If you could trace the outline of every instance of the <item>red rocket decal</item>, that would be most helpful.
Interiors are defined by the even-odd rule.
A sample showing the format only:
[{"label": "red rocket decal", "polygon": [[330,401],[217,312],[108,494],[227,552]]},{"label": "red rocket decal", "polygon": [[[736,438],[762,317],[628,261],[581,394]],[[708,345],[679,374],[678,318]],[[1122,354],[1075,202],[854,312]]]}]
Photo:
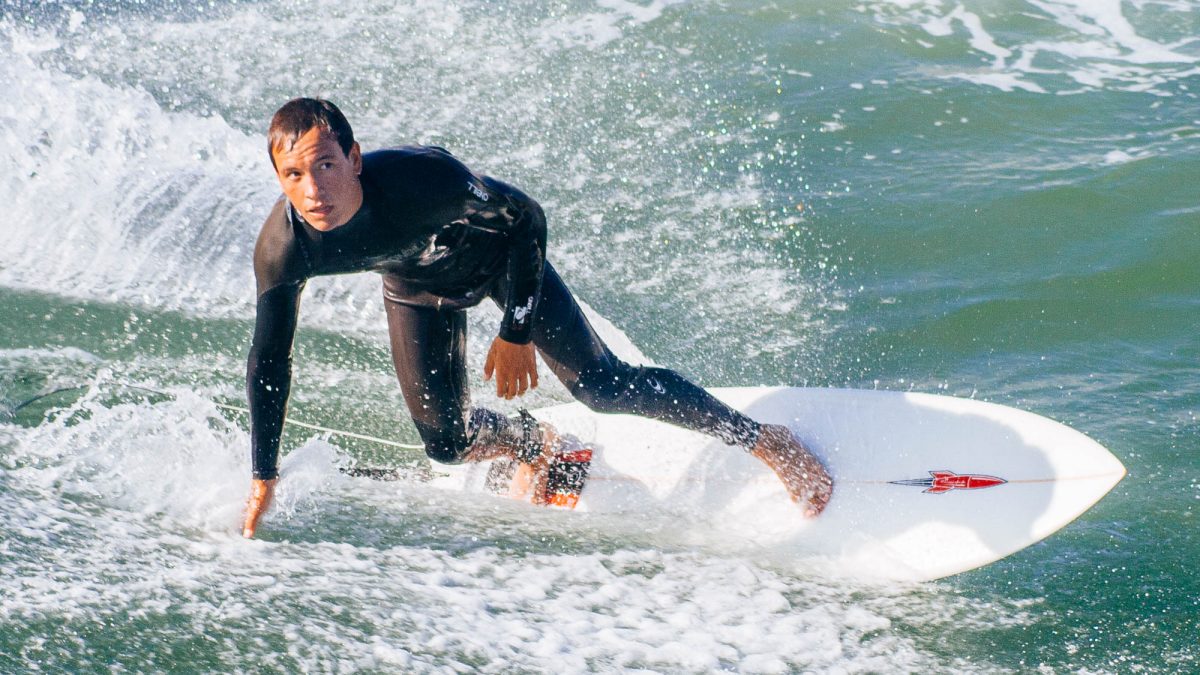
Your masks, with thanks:
[{"label": "red rocket decal", "polygon": [[931,478],[914,479],[891,481],[892,484],[912,486],[923,486],[927,488],[923,493],[940,494],[953,490],[970,490],[988,488],[1006,483],[1006,480],[995,476],[972,474],[957,474],[950,471],[929,471]]}]

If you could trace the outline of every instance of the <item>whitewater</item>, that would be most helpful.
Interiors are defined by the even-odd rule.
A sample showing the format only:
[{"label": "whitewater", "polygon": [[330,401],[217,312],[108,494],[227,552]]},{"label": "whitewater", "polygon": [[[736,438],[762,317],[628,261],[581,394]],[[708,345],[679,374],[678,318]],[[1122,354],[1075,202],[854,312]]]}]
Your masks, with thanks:
[{"label": "whitewater", "polygon": [[[0,198],[5,214],[0,259],[0,672],[25,672],[1185,672],[1200,669],[1200,543],[1195,520],[1200,498],[1200,271],[1200,4],[1192,0],[871,0],[787,2],[633,0],[340,2],[330,0],[41,2],[0,2]],[[882,585],[830,579],[812,564],[717,534],[702,517],[648,513],[638,518],[555,512],[434,490],[422,452],[294,427],[285,434],[279,500],[255,541],[241,539],[239,518],[250,480],[243,377],[256,300],[250,258],[259,227],[279,194],[263,137],[271,113],[290,96],[325,95],[345,109],[365,150],[418,142],[445,146],[474,168],[521,187],[547,209],[550,258],[620,355],[677,369],[706,386],[790,385],[925,391],[1014,405],[1071,425],[1109,447],[1130,473],[1098,506],[1048,540],[983,569],[924,585]],[[419,442],[391,370],[377,276],[316,278],[305,293],[290,414],[295,419],[411,445]],[[482,362],[500,313],[483,305],[470,314],[468,350],[475,402],[513,413],[482,381]],[[404,479],[385,483],[348,477],[338,469],[355,463],[399,468]],[[529,408],[570,400],[545,369]]]}]

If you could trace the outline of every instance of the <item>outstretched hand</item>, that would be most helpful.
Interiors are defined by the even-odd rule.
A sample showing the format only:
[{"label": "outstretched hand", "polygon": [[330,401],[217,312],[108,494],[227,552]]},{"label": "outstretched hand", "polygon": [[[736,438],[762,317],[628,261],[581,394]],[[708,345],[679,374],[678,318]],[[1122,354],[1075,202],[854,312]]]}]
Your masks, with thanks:
[{"label": "outstretched hand", "polygon": [[523,395],[527,390],[538,387],[538,379],[534,345],[530,343],[522,345],[509,342],[497,336],[493,342],[486,359],[484,367],[484,379],[489,380],[495,375],[497,396],[507,399]]},{"label": "outstretched hand", "polygon": [[268,509],[272,501],[274,489],[277,479],[263,480],[255,478],[252,482],[252,490],[247,502],[243,530],[243,536],[248,539],[253,538],[258,522]]}]

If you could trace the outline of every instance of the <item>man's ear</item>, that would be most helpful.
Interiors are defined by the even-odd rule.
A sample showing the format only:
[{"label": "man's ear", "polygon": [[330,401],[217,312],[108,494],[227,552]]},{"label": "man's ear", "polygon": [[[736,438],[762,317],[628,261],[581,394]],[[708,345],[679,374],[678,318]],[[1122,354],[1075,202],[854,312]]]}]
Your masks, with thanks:
[{"label": "man's ear", "polygon": [[356,174],[361,174],[362,170],[362,156],[360,147],[357,141],[355,141],[350,151],[350,159],[353,165]]}]

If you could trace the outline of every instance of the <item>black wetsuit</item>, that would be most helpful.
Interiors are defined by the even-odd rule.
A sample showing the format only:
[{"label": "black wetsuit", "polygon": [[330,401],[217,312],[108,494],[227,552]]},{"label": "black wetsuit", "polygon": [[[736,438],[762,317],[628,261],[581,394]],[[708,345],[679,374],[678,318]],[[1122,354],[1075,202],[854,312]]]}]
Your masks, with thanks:
[{"label": "black wetsuit", "polygon": [[510,185],[474,173],[445,150],[434,147],[409,147],[365,153],[362,172],[363,206],[347,223],[325,233],[315,229],[282,197],[265,222],[253,255],[257,286],[257,319],[247,370],[254,476],[266,480],[277,476],[278,449],[291,381],[291,354],[301,293],[307,279],[315,276],[367,271],[381,272],[393,359],[406,402],[431,459],[448,463],[459,462],[474,444],[519,443],[522,425],[484,408],[470,409],[465,356],[466,332],[465,310],[489,296],[504,312],[498,336],[516,344],[534,343],[548,366],[577,399],[597,411],[639,414],[685,426],[748,448],[756,442],[760,426],[670,370],[629,366],[615,357],[597,335],[552,266],[545,260],[546,224],[540,205]]}]

